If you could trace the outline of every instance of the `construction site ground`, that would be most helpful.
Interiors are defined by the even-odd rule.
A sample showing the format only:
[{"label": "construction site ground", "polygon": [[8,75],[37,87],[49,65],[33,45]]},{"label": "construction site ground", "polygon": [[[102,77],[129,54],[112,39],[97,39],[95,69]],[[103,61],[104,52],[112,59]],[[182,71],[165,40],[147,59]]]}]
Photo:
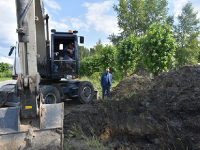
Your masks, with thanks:
[{"label": "construction site ground", "polygon": [[64,133],[64,149],[79,150],[99,149],[124,150],[163,150],[167,149],[198,150],[200,149],[200,66],[182,66],[184,67],[175,68],[156,76],[153,80],[146,77],[138,76],[134,74],[124,79],[115,87],[111,91],[112,100],[97,101],[90,104],[81,104],[77,101],[69,101],[65,102]]}]

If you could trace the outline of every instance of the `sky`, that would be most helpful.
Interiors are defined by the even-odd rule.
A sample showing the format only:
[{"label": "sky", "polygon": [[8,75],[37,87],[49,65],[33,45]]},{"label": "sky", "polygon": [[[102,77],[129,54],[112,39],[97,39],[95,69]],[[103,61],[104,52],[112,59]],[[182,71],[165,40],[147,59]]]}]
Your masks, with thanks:
[{"label": "sky", "polygon": [[[103,44],[111,44],[107,37],[113,33],[116,34],[120,33],[120,29],[118,28],[117,21],[117,13],[113,9],[113,5],[118,4],[118,0],[43,0],[45,9],[45,13],[46,13],[50,16],[49,23],[50,29],[56,29],[56,31],[61,31],[66,32],[69,30],[77,30],[79,35],[85,37],[85,42],[82,46],[89,48],[93,47],[97,42],[100,38]],[[15,0],[0,0],[0,58],[0,62],[4,62],[6,63],[13,64],[14,53],[10,58],[8,55],[11,46],[15,46],[18,39],[17,38],[16,27],[17,29],[16,15]],[[181,12],[182,7],[189,1],[187,0],[168,0],[169,14],[177,17]],[[190,0],[194,9],[194,11],[199,12],[198,17],[200,19],[200,0]]]}]

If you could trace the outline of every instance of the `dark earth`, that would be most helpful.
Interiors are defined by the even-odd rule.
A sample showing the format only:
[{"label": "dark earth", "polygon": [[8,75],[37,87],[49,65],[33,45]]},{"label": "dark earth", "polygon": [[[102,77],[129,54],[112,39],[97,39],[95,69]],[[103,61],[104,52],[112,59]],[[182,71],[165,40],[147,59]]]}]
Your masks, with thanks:
[{"label": "dark earth", "polygon": [[138,76],[134,74],[121,81],[116,87],[112,88],[111,94],[112,100],[97,101],[90,104],[80,104],[76,102],[69,101],[65,102],[64,134],[65,138],[64,143],[64,149],[79,150],[99,149],[120,150],[192,150],[200,150],[200,66],[182,66],[184,67],[175,68],[160,74],[152,80],[146,77]]}]

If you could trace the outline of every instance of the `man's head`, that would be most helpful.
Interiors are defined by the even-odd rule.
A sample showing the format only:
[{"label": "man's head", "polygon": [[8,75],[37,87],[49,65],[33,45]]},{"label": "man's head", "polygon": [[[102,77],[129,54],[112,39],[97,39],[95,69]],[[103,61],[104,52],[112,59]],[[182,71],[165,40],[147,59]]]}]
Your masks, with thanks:
[{"label": "man's head", "polygon": [[108,67],[106,70],[106,74],[108,74],[110,70],[109,69]]},{"label": "man's head", "polygon": [[69,49],[72,49],[74,45],[72,44],[74,43],[69,43],[68,46]]}]

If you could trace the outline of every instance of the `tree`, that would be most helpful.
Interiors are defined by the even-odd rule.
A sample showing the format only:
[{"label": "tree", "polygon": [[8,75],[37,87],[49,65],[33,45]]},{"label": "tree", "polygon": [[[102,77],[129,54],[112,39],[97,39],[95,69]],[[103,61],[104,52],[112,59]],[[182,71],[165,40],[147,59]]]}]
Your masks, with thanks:
[{"label": "tree", "polygon": [[91,56],[96,54],[100,54],[100,53],[103,48],[103,44],[101,43],[101,39],[99,39],[95,46],[93,47],[95,48],[90,48],[90,52]]},{"label": "tree", "polygon": [[139,38],[138,38],[133,35],[131,35],[128,37],[123,41],[121,43],[118,48],[118,60],[119,70],[120,68],[123,72],[123,76],[126,77],[127,75],[128,69],[133,68],[135,68],[136,67],[138,63],[137,60],[139,60],[141,56],[139,44],[138,45]]},{"label": "tree", "polygon": [[155,24],[162,22],[162,23],[166,22],[168,10],[167,6],[168,4],[167,0],[145,0],[145,7],[144,12],[145,14],[144,19],[145,17],[143,24],[142,29],[143,27],[142,32],[144,32],[144,33],[149,29],[150,25],[154,23]]},{"label": "tree", "polygon": [[111,68],[109,69],[113,72],[115,72],[117,68],[116,67],[117,63],[116,58],[117,50],[114,46],[108,45],[105,46],[107,47],[104,47],[100,53],[100,60],[102,64],[102,66],[101,64],[103,70],[107,69],[105,68]]},{"label": "tree", "polygon": [[152,73],[157,74],[161,71],[163,70],[167,70],[170,68],[174,67],[174,60],[175,62],[174,56],[176,47],[175,40],[172,36],[171,33],[171,27],[165,23],[166,24],[152,24],[149,29],[146,36],[140,40],[142,40],[142,42],[143,62],[145,67]]},{"label": "tree", "polygon": [[132,34],[133,34],[136,36],[142,32],[142,23],[144,20],[144,1],[142,0],[119,0],[119,5],[120,6],[114,5],[114,9],[117,13],[118,21],[118,26],[123,30],[121,33],[121,37],[122,35],[123,39]]},{"label": "tree", "polygon": [[120,41],[124,40],[123,39],[121,36],[117,35],[116,36],[113,32],[113,34],[109,35],[108,40],[109,38],[110,42],[113,42],[111,43],[117,47],[120,45]]},{"label": "tree", "polygon": [[83,46],[79,46],[79,61],[83,59],[85,57],[86,57],[90,56],[90,52],[89,49],[88,49]]},{"label": "tree", "polygon": [[172,27],[173,29],[174,23],[174,16],[168,16],[166,20],[166,23]]},{"label": "tree", "polygon": [[167,14],[168,10],[167,5],[168,5],[167,0],[119,0],[119,4],[118,5],[114,5],[113,9],[117,12],[118,24],[119,27],[122,31],[119,36],[113,34],[109,36],[110,41],[114,43],[112,44],[118,43],[122,40],[129,36],[129,35],[134,34],[134,36],[136,36],[140,37],[144,35],[151,24],[154,23],[165,22],[167,18]]},{"label": "tree", "polygon": [[197,12],[194,12],[193,10],[192,3],[188,2],[182,9],[182,11],[181,15],[178,16],[178,25],[175,26],[175,34],[174,36],[177,42],[178,46],[175,57],[176,57],[176,64],[177,66],[188,65],[192,65],[197,63],[198,62],[199,48],[198,43],[199,45],[199,41],[198,39],[200,26],[199,25],[199,19],[197,19]]},{"label": "tree", "polygon": [[9,65],[6,63],[1,62],[0,65],[0,72],[10,71],[9,70]]}]

